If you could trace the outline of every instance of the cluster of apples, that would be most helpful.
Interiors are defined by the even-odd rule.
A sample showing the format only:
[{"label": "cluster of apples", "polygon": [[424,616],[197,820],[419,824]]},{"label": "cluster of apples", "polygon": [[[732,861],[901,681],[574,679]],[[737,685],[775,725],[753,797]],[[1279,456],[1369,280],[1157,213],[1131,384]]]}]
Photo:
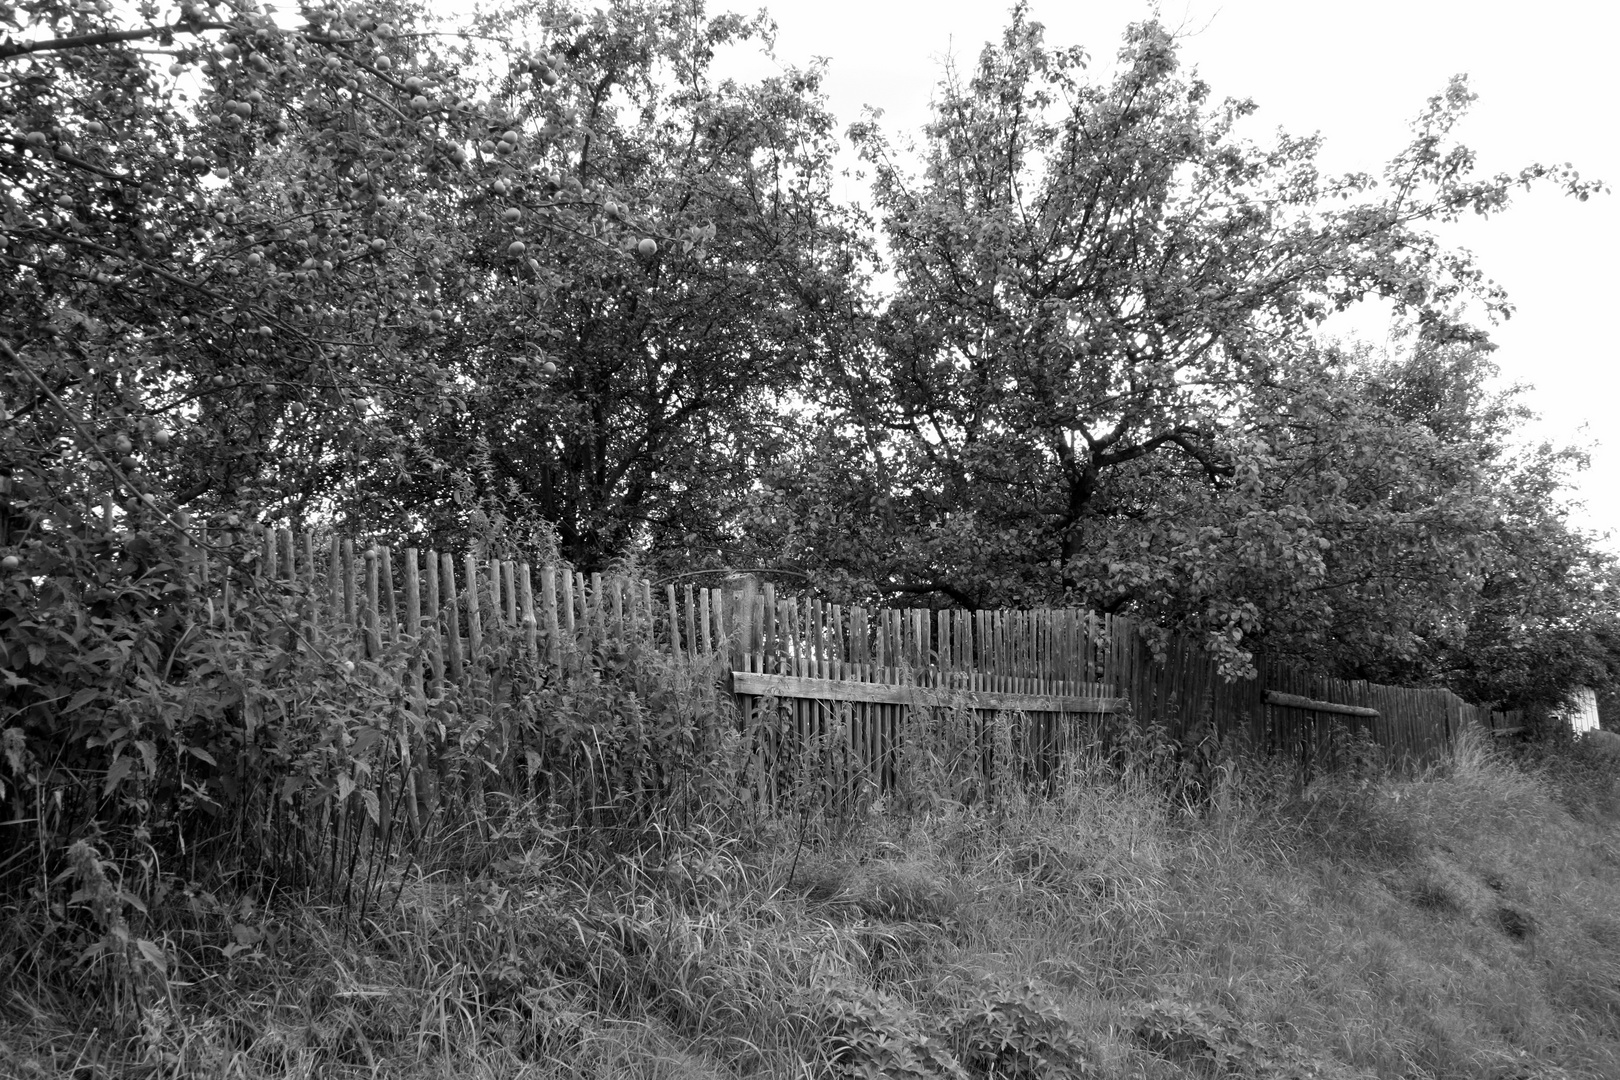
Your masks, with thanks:
[{"label": "cluster of apples", "polygon": [[561,60],[554,55],[543,54],[518,63],[518,69],[520,73],[536,75],[546,86],[555,86],[560,79]]}]

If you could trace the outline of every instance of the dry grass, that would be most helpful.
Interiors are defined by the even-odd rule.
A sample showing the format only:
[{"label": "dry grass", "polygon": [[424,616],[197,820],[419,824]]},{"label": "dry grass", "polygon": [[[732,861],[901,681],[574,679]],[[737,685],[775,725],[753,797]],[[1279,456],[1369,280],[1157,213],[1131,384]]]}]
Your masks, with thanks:
[{"label": "dry grass", "polygon": [[0,1076],[540,1078],[884,1075],[970,1077],[1620,1077],[1620,848],[1612,767],[1599,771],[1578,747],[1516,766],[1468,740],[1446,766],[1414,779],[1325,778],[1302,792],[1260,767],[1226,775],[1210,808],[1176,807],[1144,776],[1077,761],[1055,798],[972,810],[943,805],[904,819],[878,813],[824,835],[806,822],[764,822],[746,843],[695,833],[643,857],[581,854],[538,831],[531,847],[478,873],[423,872],[397,885],[397,900],[365,920],[291,896],[254,906],[235,896],[196,926],[205,939],[136,1015],[113,1016],[67,986],[11,980],[0,1004]]}]

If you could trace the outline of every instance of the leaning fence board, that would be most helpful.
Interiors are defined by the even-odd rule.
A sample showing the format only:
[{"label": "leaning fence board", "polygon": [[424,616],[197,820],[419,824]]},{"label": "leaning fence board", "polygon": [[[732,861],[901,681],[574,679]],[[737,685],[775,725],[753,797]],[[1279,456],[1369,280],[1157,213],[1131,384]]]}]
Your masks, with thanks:
[{"label": "leaning fence board", "polygon": [[1281,707],[1296,708],[1319,712],[1362,717],[1376,717],[1380,715],[1379,710],[1318,700],[1298,695],[1268,690],[1264,695],[1265,701],[1269,704]]}]

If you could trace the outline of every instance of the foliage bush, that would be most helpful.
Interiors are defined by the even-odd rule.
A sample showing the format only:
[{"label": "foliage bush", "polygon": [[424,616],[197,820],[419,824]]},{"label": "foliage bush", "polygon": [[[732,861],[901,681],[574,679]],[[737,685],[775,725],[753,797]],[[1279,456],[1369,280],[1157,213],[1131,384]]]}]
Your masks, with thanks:
[{"label": "foliage bush", "polygon": [[918,1010],[893,993],[840,980],[830,980],[813,988],[804,1007],[814,1028],[826,1047],[826,1059],[837,1075],[855,1078],[880,1077],[910,1078],[914,1080],[962,1080],[968,1075],[959,1061]]},{"label": "foliage bush", "polygon": [[933,988],[921,1008],[888,991],[856,985],[845,979],[830,979],[814,987],[805,1005],[816,1031],[828,1044],[827,1058],[838,1075],[854,1077],[901,1077],[955,1080],[1034,1080],[1055,1075],[1081,1077],[1100,1075],[1095,1050],[1070,1021],[1032,981],[1016,985],[993,979]]},{"label": "foliage bush", "polygon": [[996,981],[972,984],[948,1016],[949,1042],[969,1076],[991,1080],[1038,1080],[1055,1075],[1079,1078],[1101,1075],[1093,1046],[1032,980],[1017,985]]},{"label": "foliage bush", "polygon": [[[205,892],[266,895],[275,890],[311,889],[362,915],[398,887],[410,865],[458,858],[472,872],[505,856],[508,824],[537,806],[561,849],[660,850],[726,819],[739,805],[737,782],[747,744],[713,668],[672,659],[645,639],[626,638],[582,649],[560,644],[561,667],[541,670],[521,628],[490,627],[484,663],[429,697],[420,676],[429,659],[423,641],[401,636],[371,655],[348,628],[309,623],[310,586],[254,573],[264,541],[251,530],[211,534],[206,551],[176,525],[159,523],[119,535],[78,521],[47,544],[24,534],[35,560],[30,574],[9,576],[0,592],[0,641],[7,678],[0,690],[0,792],[10,813],[0,835],[0,902],[8,916],[0,947],[17,969],[42,979],[101,971],[74,966],[89,956],[123,957],[122,978],[84,983],[124,998],[150,997],[148,981],[176,977],[181,960],[162,943],[165,934],[182,935],[192,916],[187,898]],[[25,490],[13,493],[14,514],[32,513]]]},{"label": "foliage bush", "polygon": [[[4,858],[0,887],[7,902],[58,908],[68,852],[93,852],[122,884],[121,903],[134,907],[154,902],[177,873],[201,876],[214,864],[232,874],[276,874],[308,858],[288,850],[287,810],[311,807],[302,782],[355,770],[367,747],[352,745],[378,714],[373,700],[349,693],[334,658],[290,641],[298,596],[288,588],[253,581],[236,569],[251,564],[251,538],[227,533],[212,543],[216,578],[211,590],[201,586],[200,552],[176,525],[162,520],[114,533],[96,521],[55,521],[49,533],[30,529],[14,539],[30,556],[30,572],[0,582],[0,641],[7,673],[0,695],[5,721],[0,787],[13,812],[0,837]],[[12,514],[37,520],[56,507],[21,483],[13,488]],[[228,612],[221,567],[237,588]]]},{"label": "foliage bush", "polygon": [[1237,1019],[1223,1006],[1212,1003],[1197,1003],[1169,996],[1133,1005],[1128,1011],[1134,1022],[1131,1035],[1144,1049],[1179,1066],[1186,1075],[1197,1077],[1330,1077],[1350,1075],[1351,1071],[1326,1058],[1316,1056],[1281,1041],[1258,1024]]},{"label": "foliage bush", "polygon": [[1577,818],[1600,822],[1620,819],[1620,773],[1614,754],[1595,740],[1570,737],[1568,730],[1557,729],[1552,737],[1534,740],[1512,751],[1520,761],[1547,784],[1557,802]]}]

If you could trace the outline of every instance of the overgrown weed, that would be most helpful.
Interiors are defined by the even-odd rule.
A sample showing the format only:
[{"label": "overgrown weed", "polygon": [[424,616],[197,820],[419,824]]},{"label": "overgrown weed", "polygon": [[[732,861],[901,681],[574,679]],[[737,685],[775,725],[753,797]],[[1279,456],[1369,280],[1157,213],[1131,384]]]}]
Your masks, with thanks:
[{"label": "overgrown weed", "polygon": [[[99,1029],[67,983],[13,980],[0,1033],[0,1072],[17,1075],[532,1077],[889,1076],[978,1078],[1049,1075],[1159,1077],[1616,1076],[1620,1065],[1620,925],[1608,901],[1620,879],[1620,851],[1612,821],[1570,810],[1551,751],[1527,770],[1481,736],[1466,735],[1443,765],[1403,778],[1370,761],[1338,773],[1299,777],[1277,760],[1202,750],[1199,785],[1185,783],[1186,750],[1150,733],[1134,750],[1084,745],[1063,760],[1043,795],[992,782],[973,800],[871,798],[843,821],[805,813],[650,819],[631,842],[590,840],[565,809],[540,799],[488,802],[476,855],[432,844],[415,863],[378,874],[388,886],[365,915],[318,893],[177,892],[165,950],[201,979],[173,980],[143,997],[135,1024]],[[82,919],[112,925],[119,882],[84,849],[76,855]],[[135,962],[139,946],[87,957],[86,965]],[[967,759],[927,750],[943,770]]]}]

